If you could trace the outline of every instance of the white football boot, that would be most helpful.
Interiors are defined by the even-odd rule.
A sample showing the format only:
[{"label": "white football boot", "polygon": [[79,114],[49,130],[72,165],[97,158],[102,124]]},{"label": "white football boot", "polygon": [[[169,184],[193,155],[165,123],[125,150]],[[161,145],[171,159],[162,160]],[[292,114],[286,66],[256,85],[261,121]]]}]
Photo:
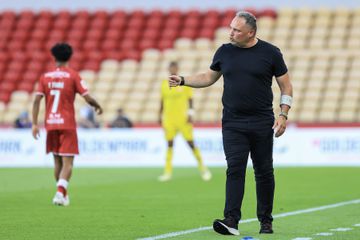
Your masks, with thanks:
[{"label": "white football boot", "polygon": [[53,204],[59,206],[68,206],[70,203],[69,196],[64,197],[63,193],[59,192],[56,192],[56,193],[53,199]]}]

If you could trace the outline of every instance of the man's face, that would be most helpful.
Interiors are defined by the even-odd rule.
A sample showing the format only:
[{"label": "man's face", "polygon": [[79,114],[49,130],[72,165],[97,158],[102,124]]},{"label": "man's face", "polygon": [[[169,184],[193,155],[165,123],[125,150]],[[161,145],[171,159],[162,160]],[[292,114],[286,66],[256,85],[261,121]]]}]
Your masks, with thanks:
[{"label": "man's face", "polygon": [[178,71],[178,66],[176,65],[170,65],[169,67],[169,71],[171,75],[177,75]]},{"label": "man's face", "polygon": [[236,45],[241,47],[246,45],[255,35],[255,31],[248,26],[245,19],[241,17],[235,17],[232,21],[230,25],[230,40],[232,44]]}]

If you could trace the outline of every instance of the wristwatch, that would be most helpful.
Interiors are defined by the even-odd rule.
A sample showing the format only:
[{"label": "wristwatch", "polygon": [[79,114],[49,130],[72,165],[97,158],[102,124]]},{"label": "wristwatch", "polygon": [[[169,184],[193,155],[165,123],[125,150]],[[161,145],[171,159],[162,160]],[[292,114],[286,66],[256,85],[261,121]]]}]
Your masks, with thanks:
[{"label": "wristwatch", "polygon": [[284,112],[280,112],[279,115],[279,116],[283,116],[287,121],[288,119],[288,113]]}]

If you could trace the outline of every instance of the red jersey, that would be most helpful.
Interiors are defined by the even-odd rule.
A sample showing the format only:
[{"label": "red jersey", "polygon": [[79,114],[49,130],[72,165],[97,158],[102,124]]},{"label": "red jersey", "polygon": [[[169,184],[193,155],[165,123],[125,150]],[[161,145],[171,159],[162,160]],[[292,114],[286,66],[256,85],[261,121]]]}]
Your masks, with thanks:
[{"label": "red jersey", "polygon": [[75,113],[74,108],[74,101],[77,92],[83,96],[87,94],[88,92],[87,88],[77,72],[67,67],[57,67],[52,71],[46,72],[41,76],[36,94],[43,95],[45,96],[46,109],[45,116],[45,126],[47,130],[76,129]]}]

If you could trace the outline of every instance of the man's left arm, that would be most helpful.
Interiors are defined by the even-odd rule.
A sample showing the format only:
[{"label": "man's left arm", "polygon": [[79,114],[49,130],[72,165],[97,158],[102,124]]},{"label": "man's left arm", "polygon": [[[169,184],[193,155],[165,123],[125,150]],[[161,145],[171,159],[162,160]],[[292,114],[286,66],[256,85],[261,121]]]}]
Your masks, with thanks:
[{"label": "man's left arm", "polygon": [[280,89],[281,94],[280,101],[280,106],[281,110],[279,116],[277,117],[273,126],[273,129],[275,129],[275,137],[279,137],[280,136],[285,132],[286,128],[286,122],[288,118],[288,114],[290,107],[291,109],[292,102],[293,90],[292,85],[290,81],[289,75],[290,74],[286,73],[284,75],[277,77],[276,76],[276,80]]},{"label": "man's left arm", "polygon": [[189,98],[188,102],[189,106],[188,111],[188,121],[189,123],[193,123],[193,117],[195,113],[195,112],[193,108],[193,102],[192,98]]}]

